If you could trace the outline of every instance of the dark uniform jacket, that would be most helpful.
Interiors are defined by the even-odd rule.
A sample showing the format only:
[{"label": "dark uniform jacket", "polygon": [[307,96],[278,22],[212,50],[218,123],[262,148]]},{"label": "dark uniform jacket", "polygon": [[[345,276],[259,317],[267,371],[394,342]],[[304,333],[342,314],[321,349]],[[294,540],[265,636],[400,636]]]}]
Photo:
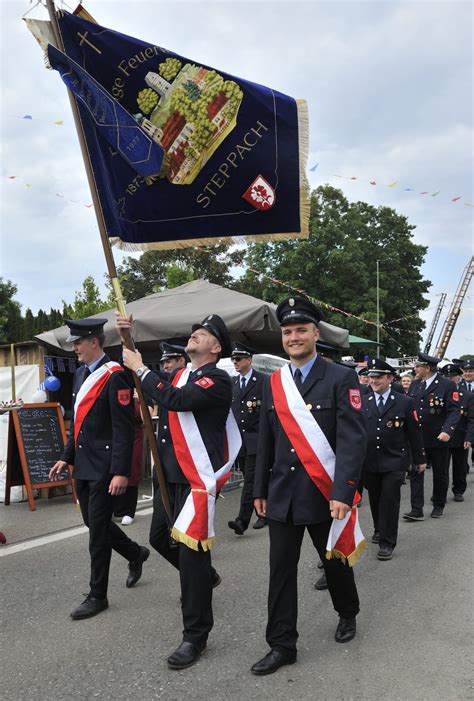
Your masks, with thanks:
[{"label": "dark uniform jacket", "polygon": [[391,391],[380,414],[377,404],[379,395],[375,393],[363,398],[363,409],[367,427],[368,441],[367,452],[364,467],[365,471],[376,473],[398,471],[403,471],[408,468],[411,460],[410,456],[411,452],[413,462],[418,465],[426,463],[426,457],[423,445],[421,428],[412,399],[399,393]]},{"label": "dark uniform jacket", "polygon": [[453,434],[448,444],[449,448],[459,448],[463,447],[465,441],[469,441],[471,444],[474,443],[474,393],[466,390],[465,388],[458,386],[459,392],[460,418]]},{"label": "dark uniform jacket", "polygon": [[369,395],[373,393],[373,392],[372,388],[370,384],[364,384],[360,385],[361,396]]},{"label": "dark uniform jacket", "polygon": [[454,382],[437,374],[423,393],[420,387],[421,380],[413,380],[408,396],[413,398],[422,429],[424,448],[428,449],[440,447],[448,447],[450,443],[444,443],[436,439],[440,432],[445,432],[451,437],[459,420],[459,411],[458,390]]},{"label": "dark uniform jacket", "polygon": [[[336,454],[335,479],[331,498],[352,505],[356,488],[360,479],[367,441],[360,394],[356,392],[359,399],[356,409],[351,403],[349,390],[360,390],[356,372],[340,365],[326,362],[319,355],[302,386],[302,396]],[[267,499],[267,517],[285,523],[291,511],[294,524],[310,524],[330,520],[329,503],[311,480],[291,445],[276,414],[269,383],[264,390],[261,415],[254,489],[254,497]]]},{"label": "dark uniform jacket", "polygon": [[263,390],[269,380],[269,376],[254,370],[242,394],[240,388],[241,374],[233,378],[233,389],[232,408],[234,415],[242,436],[242,449],[241,453],[245,455],[255,455],[257,452],[257,445],[262,398]]},{"label": "dark uniform jacket", "polygon": [[[73,475],[75,479],[92,480],[100,480],[116,475],[129,476],[131,468],[134,434],[134,412],[133,393],[127,372],[122,370],[112,373],[107,383],[83,421],[76,446],[74,440],[74,416],[71,420],[69,435],[61,459],[74,466]],[[73,381],[73,404],[87,373],[87,366],[82,366],[77,369]],[[98,365],[98,367],[111,360],[105,355]]]},{"label": "dark uniform jacket", "polygon": [[[180,388],[172,387],[169,374],[149,372],[142,381],[142,390],[160,406],[160,414],[158,430],[158,448],[167,480],[171,483],[182,484],[188,483],[178,463],[171,440],[168,417],[168,410],[177,411],[192,411],[214,470],[219,470],[224,464],[225,430],[226,422],[232,399],[232,380],[226,372],[216,367],[215,363],[210,363],[192,372],[186,384]],[[172,379],[178,370],[170,374]]]}]

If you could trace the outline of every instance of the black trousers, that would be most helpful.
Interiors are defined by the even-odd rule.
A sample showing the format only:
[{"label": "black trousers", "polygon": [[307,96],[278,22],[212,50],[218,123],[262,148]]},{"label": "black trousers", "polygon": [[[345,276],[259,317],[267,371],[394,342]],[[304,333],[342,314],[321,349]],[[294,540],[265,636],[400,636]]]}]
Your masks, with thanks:
[{"label": "black trousers", "polygon": [[[449,464],[450,452],[448,447],[426,448],[426,454],[427,462],[432,464],[433,484],[433,505],[442,507],[445,507],[449,481]],[[413,471],[410,481],[411,501],[412,509],[416,511],[422,511],[424,504],[424,472],[420,473]]]},{"label": "black trousers", "polygon": [[75,483],[78,498],[84,523],[89,529],[89,549],[91,564],[90,589],[90,595],[96,598],[102,599],[107,597],[109,571],[112,549],[129,561],[135,561],[140,555],[140,546],[129,538],[125,534],[112,520],[115,503],[115,498],[108,493],[110,478],[103,481],[93,481],[77,479]]},{"label": "black trousers", "polygon": [[350,618],[355,617],[359,611],[359,599],[355,583],[353,569],[336,558],[326,559],[326,545],[332,521],[308,525],[294,525],[290,516],[286,524],[268,519],[270,542],[270,576],[268,600],[268,620],[266,632],[267,643],[273,649],[295,652],[298,635],[297,628],[298,598],[297,593],[297,572],[301,546],[305,530],[307,529],[323,564],[329,590],[335,610],[343,617]]},{"label": "black trousers", "polygon": [[[173,566],[179,570],[180,575],[183,622],[183,640],[197,644],[205,643],[213,626],[212,597],[212,582],[215,571],[211,564],[211,552],[200,549],[196,551],[184,545],[171,540],[170,535],[170,526],[162,502],[158,484],[154,481],[154,506],[149,540],[152,547],[156,550]],[[171,504],[176,516],[189,489],[189,485],[169,484]]]},{"label": "black trousers", "polygon": [[468,472],[468,449],[464,449],[463,447],[458,447],[454,448],[450,448],[450,454],[452,461],[452,474],[453,478],[452,485],[452,490],[453,494],[458,494],[462,495],[466,491],[467,485],[466,476]]},{"label": "black trousers", "polygon": [[134,518],[138,499],[138,485],[136,486],[129,486],[123,494],[115,497],[114,516],[118,517],[129,516]]},{"label": "black trousers", "polygon": [[254,500],[253,495],[256,460],[256,455],[246,455],[243,468],[244,480],[241,497],[240,508],[238,518],[246,528],[248,528],[254,509]]},{"label": "black trousers", "polygon": [[381,472],[363,472],[364,485],[368,491],[370,507],[374,525],[374,530],[379,532],[380,536],[380,546],[384,545],[388,545],[395,548],[397,541],[399,513],[400,509],[401,489],[405,476],[405,471]]}]

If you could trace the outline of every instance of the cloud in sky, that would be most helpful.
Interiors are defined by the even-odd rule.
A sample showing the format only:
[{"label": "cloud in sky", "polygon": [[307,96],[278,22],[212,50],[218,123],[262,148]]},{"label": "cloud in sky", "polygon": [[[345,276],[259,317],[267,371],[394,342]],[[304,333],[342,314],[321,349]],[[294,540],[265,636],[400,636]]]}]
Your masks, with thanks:
[{"label": "cloud in sky", "polygon": [[[415,225],[414,241],[430,247],[422,272],[431,281],[430,308],[423,316],[430,323],[439,292],[446,291],[451,300],[472,250],[473,210],[463,204],[472,201],[472,118],[473,8],[470,2],[433,1],[303,2],[155,2],[90,0],[84,4],[100,23],[236,75],[308,100],[310,119],[310,166],[319,163],[317,170],[308,174],[313,187],[327,182],[342,189],[348,198],[393,207]],[[19,285],[18,298],[25,308],[60,306],[62,299],[71,300],[89,273],[101,284],[105,268],[93,211],[83,206],[91,201],[66,92],[56,73],[45,70],[40,49],[20,19],[31,6],[25,1],[3,0],[0,7],[2,23],[2,181],[2,275]],[[471,302],[467,299],[447,355],[458,355],[473,346]],[[46,12],[39,6],[31,15],[46,20]],[[424,191],[441,193],[434,198],[417,194]],[[457,195],[463,197],[456,205],[450,199]],[[119,264],[125,255],[117,251],[116,260]],[[399,181],[396,188],[386,187],[392,181]],[[54,125],[55,120],[64,120],[64,126]],[[33,120],[20,119],[30,113]]]}]

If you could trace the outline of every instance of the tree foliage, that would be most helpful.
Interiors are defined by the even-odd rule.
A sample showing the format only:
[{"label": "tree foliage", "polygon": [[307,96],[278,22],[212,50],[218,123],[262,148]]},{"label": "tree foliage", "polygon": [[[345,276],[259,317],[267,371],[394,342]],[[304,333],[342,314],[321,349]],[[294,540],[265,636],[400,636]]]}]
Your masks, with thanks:
[{"label": "tree foliage", "polygon": [[67,304],[63,299],[63,317],[71,319],[82,319],[99,313],[102,311],[109,309],[113,306],[113,302],[109,297],[105,300],[101,300],[99,289],[93,277],[88,275],[83,282],[82,290],[76,290],[73,304]]},{"label": "tree foliage", "polygon": [[14,298],[18,290],[17,286],[9,280],[0,277],[0,337],[2,343],[10,343],[15,341],[14,337],[20,329],[21,325],[21,306]]},{"label": "tree foliage", "polygon": [[228,243],[202,248],[192,248],[164,251],[146,251],[138,259],[130,257],[118,268],[118,274],[124,297],[129,303],[142,297],[167,288],[175,287],[189,281],[202,278],[216,284],[231,287],[234,281],[231,272],[232,267],[240,263],[243,255],[241,251],[230,251]]},{"label": "tree foliage", "polygon": [[428,248],[413,243],[412,232],[415,227],[409,224],[406,218],[387,207],[375,207],[363,202],[349,203],[341,191],[329,186],[321,186],[311,193],[310,239],[250,245],[243,260],[247,270],[238,282],[238,289],[269,301],[277,302],[289,295],[288,289],[266,278],[259,277],[260,273],[288,283],[292,288],[304,290],[310,297],[360,317],[367,321],[361,321],[323,308],[327,321],[348,328],[351,333],[376,341],[376,315],[377,307],[376,262],[379,261],[380,322],[382,326],[380,333],[383,354],[389,357],[415,353],[419,349],[424,324],[418,313],[429,304],[423,297],[432,283],[422,278],[420,269]]}]

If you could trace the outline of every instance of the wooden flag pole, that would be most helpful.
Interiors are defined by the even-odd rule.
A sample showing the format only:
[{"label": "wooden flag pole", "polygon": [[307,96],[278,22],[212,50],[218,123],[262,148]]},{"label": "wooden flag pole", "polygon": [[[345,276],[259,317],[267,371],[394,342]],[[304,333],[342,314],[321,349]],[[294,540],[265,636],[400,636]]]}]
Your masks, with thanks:
[{"label": "wooden flag pole", "polygon": [[[117,274],[115,263],[107,231],[93,171],[86,144],[80,115],[77,104],[73,95],[68,88],[69,99],[79,140],[85,168],[91,193],[102,245],[118,311],[122,316],[126,316],[126,308]],[[141,389],[140,379],[133,373],[134,380],[141,407],[146,435],[148,439],[155,465],[155,469],[163,505],[170,523],[172,522],[172,512],[167,484],[159,456],[151,417]],[[54,0],[47,0],[47,7],[55,38],[57,48],[64,52],[64,47],[57,19]],[[130,350],[136,350],[130,331],[123,336],[123,345]]]}]

